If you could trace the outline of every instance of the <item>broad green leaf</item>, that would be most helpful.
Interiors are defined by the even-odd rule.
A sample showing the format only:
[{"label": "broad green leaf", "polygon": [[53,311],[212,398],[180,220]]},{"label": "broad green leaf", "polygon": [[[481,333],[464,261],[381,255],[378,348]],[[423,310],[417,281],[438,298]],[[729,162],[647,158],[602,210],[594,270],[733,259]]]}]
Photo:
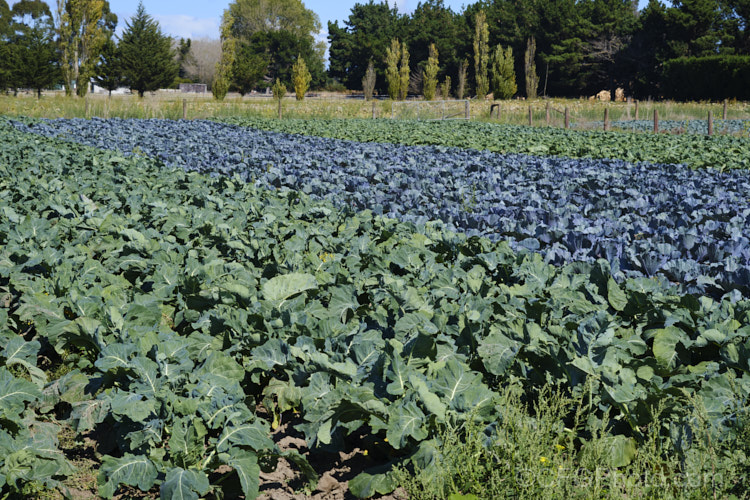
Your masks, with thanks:
[{"label": "broad green leaf", "polygon": [[99,486],[99,494],[103,497],[108,499],[113,496],[119,485],[124,484],[136,487],[145,492],[150,490],[156,482],[158,474],[156,467],[148,458],[141,456],[136,456],[128,453],[120,458],[116,458],[105,455],[102,460],[97,481]]},{"label": "broad green leaf", "polygon": [[727,335],[716,329],[708,329],[700,333],[701,337],[705,338],[707,341],[719,344],[721,344],[725,342],[727,338]]},{"label": "broad green leaf", "polygon": [[253,453],[246,451],[233,452],[231,457],[226,464],[233,468],[239,477],[241,486],[246,499],[253,499],[257,497],[259,492],[260,478],[259,480],[260,468],[257,461],[257,456]]},{"label": "broad green leaf", "polygon": [[73,403],[71,414],[70,421],[76,431],[81,433],[93,430],[96,425],[102,422],[109,416],[110,408],[109,402],[99,399],[94,400],[84,401]]},{"label": "broad green leaf", "polygon": [[338,319],[343,323],[345,323],[349,313],[353,314],[358,309],[359,305],[356,293],[356,289],[352,286],[342,286],[333,289],[328,308],[332,316]]},{"label": "broad green leaf", "polygon": [[233,359],[226,354],[222,352],[215,351],[210,354],[200,369],[205,371],[217,377],[224,379],[229,382],[239,382],[243,380],[245,375],[245,370]]},{"label": "broad green leaf", "polygon": [[183,467],[189,467],[198,463],[203,454],[205,449],[204,438],[207,433],[205,427],[200,419],[191,419],[188,417],[179,417],[174,419],[171,429],[171,435],[169,439],[169,450],[172,457],[172,462]]},{"label": "broad green leaf", "polygon": [[230,282],[222,285],[225,290],[243,299],[248,300],[254,297],[255,294],[245,285],[241,283],[237,282]]},{"label": "broad green leaf", "polygon": [[6,368],[0,366],[0,413],[10,420],[16,420],[19,414],[25,410],[26,403],[42,398],[42,393],[36,385],[25,380],[14,377]]},{"label": "broad green leaf", "polygon": [[430,416],[434,416],[438,422],[444,422],[446,414],[446,406],[435,393],[431,392],[423,376],[419,375],[415,373],[409,376],[409,383],[416,391],[420,401],[428,412]]},{"label": "broad green leaf", "polygon": [[627,296],[625,293],[613,279],[609,278],[607,285],[608,301],[612,308],[618,311],[623,311],[627,305],[628,301]]},{"label": "broad green leaf", "polygon": [[674,370],[677,366],[679,362],[679,355],[677,351],[677,345],[685,335],[680,329],[673,327],[669,327],[658,331],[654,336],[653,341],[653,350],[654,356],[661,366],[670,370]]},{"label": "broad green leaf", "polygon": [[160,488],[160,498],[167,500],[196,500],[207,493],[210,489],[210,485],[208,477],[204,472],[191,469],[186,470],[179,467],[174,467],[167,472],[166,477]]},{"label": "broad green leaf", "polygon": [[7,343],[0,354],[0,356],[4,357],[6,366],[9,366],[15,363],[21,362],[25,364],[36,366],[36,358],[41,346],[39,342],[35,340],[27,342],[21,336],[13,336]]},{"label": "broad green leaf", "polygon": [[158,402],[157,400],[147,397],[139,393],[129,393],[118,391],[112,394],[109,403],[112,412],[119,415],[123,415],[128,417],[135,422],[141,422],[147,420],[156,411]]},{"label": "broad green leaf", "polygon": [[118,343],[108,345],[102,350],[94,365],[104,372],[120,369],[127,369],[131,368],[131,358],[137,351],[136,345]]},{"label": "broad green leaf", "polygon": [[618,468],[627,466],[631,463],[637,452],[637,448],[635,440],[621,435],[615,436],[608,436],[604,438],[607,460],[610,467]]},{"label": "broad green leaf", "polygon": [[503,374],[513,362],[520,349],[520,343],[505,336],[497,330],[491,329],[491,333],[478,345],[477,352],[481,357],[485,367],[489,373],[499,376]]},{"label": "broad green leaf", "polygon": [[277,276],[265,282],[262,286],[262,292],[265,299],[272,301],[283,301],[299,293],[309,290],[318,288],[318,284],[315,276],[305,273],[291,273],[283,275]]},{"label": "broad green leaf", "polygon": [[269,436],[270,432],[268,428],[256,420],[255,422],[236,425],[231,425],[226,427],[216,442],[216,448],[219,453],[228,450],[232,445],[237,446],[249,447],[255,451],[261,451],[274,449],[275,445]]},{"label": "broad green leaf", "polygon": [[433,391],[442,396],[448,407],[456,411],[463,412],[475,411],[488,404],[492,401],[492,394],[481,381],[481,376],[456,359],[449,359],[430,385]]},{"label": "broad green leaf", "polygon": [[388,427],[386,435],[389,443],[396,449],[402,449],[408,442],[408,438],[411,437],[417,442],[421,441],[429,435],[425,427],[426,419],[424,414],[413,401],[401,404],[389,409],[388,422]]},{"label": "broad green leaf", "polygon": [[369,498],[375,496],[376,494],[385,495],[390,493],[395,489],[397,485],[391,475],[386,473],[376,474],[370,474],[366,472],[362,472],[348,482],[349,489],[353,495],[359,498]]}]

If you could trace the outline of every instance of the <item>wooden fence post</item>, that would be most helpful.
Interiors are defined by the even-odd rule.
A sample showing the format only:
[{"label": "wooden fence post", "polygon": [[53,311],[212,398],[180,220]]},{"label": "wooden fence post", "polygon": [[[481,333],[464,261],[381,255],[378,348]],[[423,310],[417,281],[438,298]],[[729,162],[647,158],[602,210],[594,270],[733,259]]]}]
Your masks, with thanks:
[{"label": "wooden fence post", "polygon": [[185,99],[183,99],[182,106],[182,119],[185,120],[187,119],[187,100]]},{"label": "wooden fence post", "polygon": [[565,106],[564,113],[564,125],[565,129],[569,129],[570,123],[569,109],[566,107]]},{"label": "wooden fence post", "polygon": [[468,120],[470,119],[470,107],[469,102],[467,99],[465,102],[465,119]]},{"label": "wooden fence post", "polygon": [[529,105],[528,110],[528,118],[529,126],[533,126],[532,105]]},{"label": "wooden fence post", "polygon": [[654,122],[654,133],[658,133],[659,131],[659,125],[658,110],[656,109],[654,109],[654,118],[653,116]]},{"label": "wooden fence post", "polygon": [[711,136],[713,135],[713,119],[712,112],[710,109],[708,112],[708,135]]},{"label": "wooden fence post", "polygon": [[608,131],[610,130],[610,126],[609,119],[610,121],[609,114],[609,109],[607,106],[604,111],[604,131]]},{"label": "wooden fence post", "polygon": [[723,104],[723,114],[722,116],[723,120],[727,120],[728,103],[728,99],[724,99]]},{"label": "wooden fence post", "polygon": [[637,100],[635,100],[635,120],[638,120],[639,112],[639,101]]}]

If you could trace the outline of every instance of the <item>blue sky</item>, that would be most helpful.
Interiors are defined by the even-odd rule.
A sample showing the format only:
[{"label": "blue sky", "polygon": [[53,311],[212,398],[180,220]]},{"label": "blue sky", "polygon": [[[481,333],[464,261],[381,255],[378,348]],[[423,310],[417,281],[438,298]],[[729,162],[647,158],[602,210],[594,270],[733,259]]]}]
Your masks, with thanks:
[{"label": "blue sky", "polygon": [[[144,6],[147,12],[160,22],[163,31],[167,34],[178,37],[189,37],[194,38],[203,37],[218,38],[220,18],[230,2],[215,2],[203,0],[144,0]],[[352,8],[358,1],[354,0],[338,1],[314,0],[303,1],[306,7],[316,13],[320,19],[323,31],[326,31],[328,21],[338,20],[340,25],[347,19]],[[124,25],[125,20],[130,18],[137,8],[138,2],[130,0],[109,0],[111,9],[118,15],[120,25]],[[397,0],[398,9],[402,12],[411,12],[417,5],[419,0]],[[444,4],[457,11],[466,4],[466,0],[446,0]],[[359,0],[359,4],[364,3],[368,0]]]},{"label": "blue sky", "polygon": [[[159,21],[164,33],[175,37],[192,38],[208,37],[218,38],[221,15],[228,5],[230,1],[220,2],[209,0],[143,0],[146,12]],[[312,10],[319,16],[323,30],[319,37],[325,40],[328,21],[338,20],[340,25],[347,19],[352,8],[358,0],[332,1],[320,0],[303,0],[307,8]],[[118,15],[118,30],[122,29],[126,21],[136,12],[138,0],[109,0],[111,9]],[[401,12],[412,12],[420,0],[389,0],[391,4],[396,3]],[[466,3],[473,3],[473,0],[445,0],[444,4],[459,12]],[[54,0],[46,0],[53,9],[55,4]],[[644,7],[648,0],[640,0],[640,5]],[[359,0],[362,4],[368,0]],[[8,4],[16,3],[11,0]]]}]

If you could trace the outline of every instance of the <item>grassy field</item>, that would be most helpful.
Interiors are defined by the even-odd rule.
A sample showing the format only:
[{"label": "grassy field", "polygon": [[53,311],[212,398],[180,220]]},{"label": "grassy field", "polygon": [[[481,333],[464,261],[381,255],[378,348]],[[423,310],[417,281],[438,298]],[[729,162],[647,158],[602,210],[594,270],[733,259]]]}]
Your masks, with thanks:
[{"label": "grassy field", "polygon": [[[178,119],[183,117],[207,119],[234,116],[277,117],[277,103],[271,98],[264,96],[241,96],[232,93],[222,102],[215,101],[210,94],[202,95],[160,92],[148,95],[142,99],[134,95],[119,96],[91,95],[85,99],[65,96],[58,92],[51,92],[38,99],[32,95],[0,96],[0,115],[57,118],[89,117],[154,118]],[[546,106],[549,101],[551,125],[562,127],[564,123],[562,111],[568,107],[571,122],[586,129],[586,123],[604,120],[604,109],[609,109],[609,119],[613,121],[637,118],[635,103],[606,103],[577,99],[539,99],[531,101],[518,100],[504,101],[470,101],[470,119],[515,124],[528,124],[530,106],[533,125],[546,125]],[[339,94],[325,93],[299,101],[289,96],[282,101],[282,113],[285,118],[371,118],[374,112],[376,117],[391,117],[393,103],[389,100],[378,100],[373,103]],[[638,119],[652,119],[654,110],[658,111],[660,120],[689,120],[706,119],[709,109],[717,119],[723,116],[723,103],[688,103],[645,101],[638,103]],[[750,119],[750,103],[732,101],[727,104],[727,119]],[[489,118],[490,106],[494,103],[500,104],[500,117]],[[460,102],[452,106],[462,113]]]}]

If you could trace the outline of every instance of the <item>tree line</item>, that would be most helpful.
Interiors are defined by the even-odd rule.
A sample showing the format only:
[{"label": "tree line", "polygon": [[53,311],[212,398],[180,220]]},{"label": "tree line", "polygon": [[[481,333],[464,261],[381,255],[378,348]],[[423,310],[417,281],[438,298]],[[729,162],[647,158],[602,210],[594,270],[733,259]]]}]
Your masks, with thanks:
[{"label": "tree line", "polygon": [[403,14],[386,3],[371,1],[354,5],[342,26],[337,22],[329,23],[329,75],[350,89],[367,90],[365,83],[368,66],[373,65],[375,91],[383,95],[392,93],[388,82],[388,52],[394,39],[410,54],[412,89],[417,93],[433,45],[440,57],[437,80],[452,82],[451,95],[483,95],[492,85],[492,64],[502,66],[498,47],[503,47],[503,57],[511,59],[518,86],[515,94],[534,97],[537,91],[545,95],[577,97],[622,87],[629,95],[696,99],[733,97],[750,98],[750,27],[750,0],[675,0],[668,4],[652,0],[640,11],[636,0],[509,0],[478,1],[455,13],[440,0],[423,0],[410,15]]},{"label": "tree line", "polygon": [[122,85],[127,85],[141,96],[146,92],[170,86],[180,72],[179,53],[172,46],[172,39],[163,34],[157,22],[146,13],[142,3],[138,7],[136,14],[127,22],[120,39],[116,41],[114,35],[118,20],[106,0],[57,0],[56,17],[44,0],[21,0],[10,8],[5,0],[0,0],[0,88],[16,92],[20,88],[34,89],[40,97],[42,90],[61,84],[68,95],[86,96],[92,81],[111,91]]},{"label": "tree line", "polygon": [[[85,95],[92,81],[109,90],[125,84],[138,94],[196,79],[208,84],[218,99],[233,90],[245,94],[253,90],[270,88],[275,83],[294,87],[297,96],[310,87],[361,90],[369,97],[377,94],[403,100],[408,94],[421,94],[427,98],[481,96],[491,93],[497,98],[544,95],[578,97],[621,87],[631,96],[688,99],[750,98],[750,0],[652,0],[640,11],[636,0],[481,0],[454,12],[440,0],[424,0],[408,15],[382,1],[355,4],[341,26],[338,21],[328,24],[328,70],[325,66],[325,43],[314,38],[321,28],[319,18],[299,0],[232,0],[223,14],[220,41],[171,40],[141,5],[118,38],[114,35],[118,20],[105,0],[56,0],[55,16],[44,0],[21,0],[9,8],[6,0],[0,0],[0,89],[32,88],[38,91],[62,84],[67,94]],[[209,54],[210,61],[197,61],[199,52]]]}]

